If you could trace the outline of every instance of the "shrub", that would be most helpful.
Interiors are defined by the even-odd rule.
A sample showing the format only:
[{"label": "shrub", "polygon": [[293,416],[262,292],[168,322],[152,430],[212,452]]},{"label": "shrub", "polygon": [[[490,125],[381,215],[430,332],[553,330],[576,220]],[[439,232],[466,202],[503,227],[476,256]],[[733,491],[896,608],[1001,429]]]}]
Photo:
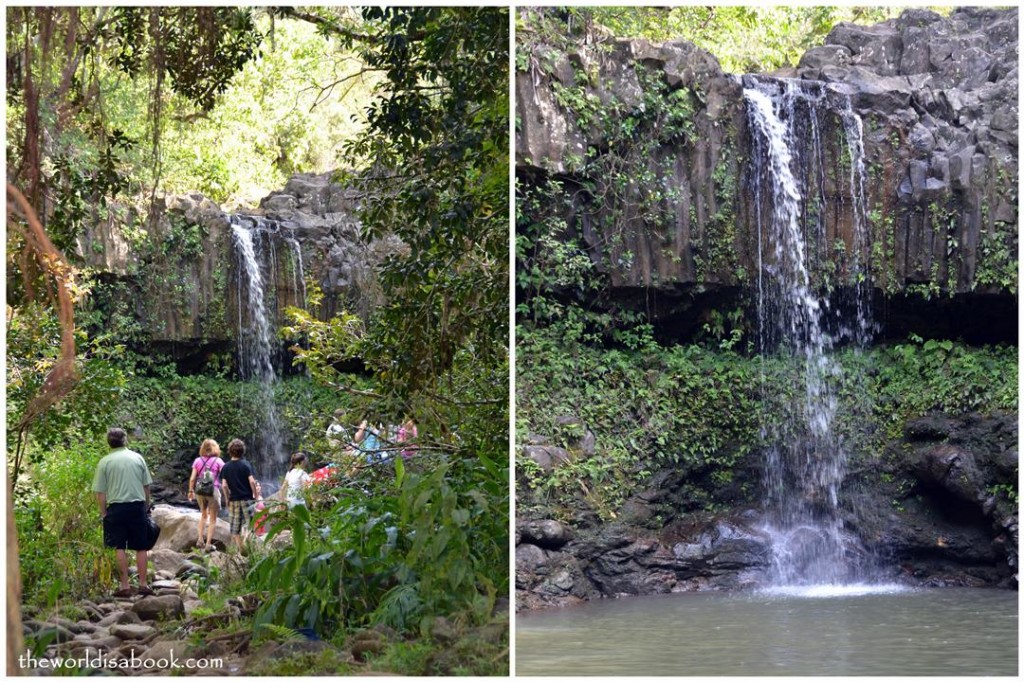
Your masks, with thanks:
[{"label": "shrub", "polygon": [[[532,431],[572,450],[578,448],[586,427],[595,434],[596,454],[588,458],[575,451],[573,460],[546,475],[522,457],[517,467],[522,484],[534,492],[534,502],[563,507],[581,497],[604,519],[614,518],[625,499],[639,490],[652,473],[666,467],[684,473],[692,509],[714,509],[716,505],[740,503],[755,490],[735,484],[738,472],[758,470],[764,434],[778,433],[777,422],[793,409],[794,399],[804,390],[805,372],[800,360],[781,356],[751,357],[720,346],[715,350],[696,345],[661,346],[648,339],[618,347],[596,347],[558,324],[536,329],[520,327],[517,360],[517,436],[521,444]],[[914,337],[906,343],[837,351],[834,358],[842,370],[833,380],[837,403],[832,428],[843,447],[859,456],[873,457],[882,452],[885,439],[899,439],[907,419],[934,410],[954,414],[1017,409],[1017,352],[1015,347],[973,347],[947,340],[924,340]]]},{"label": "shrub", "polygon": [[92,483],[97,463],[108,451],[105,444],[53,449],[33,471],[33,492],[17,501],[15,509],[25,603],[51,606],[64,604],[106,589],[116,574],[113,553],[103,548],[101,523]]},{"label": "shrub", "polygon": [[271,515],[269,538],[287,529],[292,533],[292,546],[262,558],[249,573],[253,587],[266,593],[255,622],[314,629],[319,632],[380,623],[403,631],[424,630],[433,616],[457,614],[474,621],[489,616],[497,593],[507,588],[507,548],[498,546],[490,518],[502,518],[498,504],[503,497],[491,498],[491,492],[473,484],[469,471],[444,463],[425,473],[408,472],[401,460],[396,460],[390,492],[371,493],[355,483],[339,489],[333,507],[309,510],[303,505]]}]

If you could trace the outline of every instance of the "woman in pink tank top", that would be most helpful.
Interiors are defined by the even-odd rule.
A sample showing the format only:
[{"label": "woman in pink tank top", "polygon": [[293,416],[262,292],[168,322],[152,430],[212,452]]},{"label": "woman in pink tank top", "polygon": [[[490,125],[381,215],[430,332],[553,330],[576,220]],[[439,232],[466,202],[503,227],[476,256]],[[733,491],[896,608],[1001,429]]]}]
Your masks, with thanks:
[{"label": "woman in pink tank top", "polygon": [[[190,500],[196,500],[200,510],[196,547],[204,547],[208,552],[213,549],[212,541],[218,514],[221,505],[220,472],[224,465],[218,443],[212,439],[205,439],[201,445],[198,456],[192,464],[188,495]],[[212,477],[212,486],[209,482]]]}]

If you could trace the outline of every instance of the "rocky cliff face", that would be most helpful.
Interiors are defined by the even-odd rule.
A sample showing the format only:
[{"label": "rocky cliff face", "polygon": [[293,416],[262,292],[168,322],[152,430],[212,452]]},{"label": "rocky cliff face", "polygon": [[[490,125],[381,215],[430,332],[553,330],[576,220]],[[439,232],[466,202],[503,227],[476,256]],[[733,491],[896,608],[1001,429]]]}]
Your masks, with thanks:
[{"label": "rocky cliff face", "polygon": [[238,333],[240,289],[246,287],[232,230],[236,226],[262,234],[264,279],[268,282],[266,297],[279,327],[286,306],[306,306],[306,281],[309,277],[323,290],[324,297],[318,313],[324,320],[343,308],[365,315],[379,302],[373,267],[386,253],[400,247],[394,239],[367,240],[356,216],[358,205],[354,192],[330,181],[331,174],[294,176],[283,189],[262,200],[259,210],[230,214],[200,194],[168,196],[162,202],[155,221],[117,213],[79,238],[79,257],[108,281],[116,281],[132,300],[136,320],[155,346],[183,359],[214,349],[229,350]]},{"label": "rocky cliff face", "polygon": [[[657,321],[686,329],[697,315],[690,308],[704,296],[710,306],[751,286],[757,269],[757,230],[749,179],[752,140],[744,111],[741,79],[722,72],[713,56],[682,40],[658,45],[642,40],[613,40],[565,52],[535,45],[517,75],[517,171],[524,196],[552,178],[561,183],[565,240],[577,240],[609,283],[606,299],[646,310]],[[919,331],[950,332],[943,321],[955,309],[980,321],[1014,315],[1016,293],[1018,61],[1017,11],[967,7],[944,18],[927,10],[908,10],[897,19],[874,26],[838,25],[822,46],[807,51],[797,67],[772,76],[822,83],[824,92],[847,97],[862,123],[872,282],[895,334],[907,332],[903,316],[915,317]],[[855,200],[844,128],[824,115],[819,133],[826,258],[849,252]],[[998,336],[1016,339],[1015,325],[1006,324]]]},{"label": "rocky cliff face", "polygon": [[[942,336],[977,341],[1016,341],[1017,195],[1017,10],[958,9],[948,17],[911,9],[895,20],[871,27],[840,25],[795,68],[756,78],[799,89],[821,105],[800,141],[814,162],[799,169],[812,175],[820,207],[804,209],[802,225],[820,272],[836,275],[835,299],[851,286],[841,280],[852,250],[860,181],[870,239],[866,248],[877,319],[888,335]],[[645,312],[670,341],[686,340],[700,324],[702,312],[750,304],[757,287],[759,223],[751,160],[757,153],[744,102],[745,79],[724,74],[713,57],[682,40],[655,46],[647,41],[601,39],[567,51],[536,45],[517,71],[517,169],[522,230],[551,231],[569,251],[577,246],[599,273],[600,291],[582,294],[553,279],[553,293],[606,310],[627,307]],[[766,453],[754,450],[733,466],[731,483],[716,482],[715,513],[694,510],[694,472],[644,459],[645,489],[599,509],[585,484],[554,502],[536,480],[558,481],[566,462],[605,458],[587,425],[569,417],[579,443],[532,433],[520,452],[516,547],[517,607],[535,608],[601,597],[705,589],[741,589],[765,581],[772,551],[756,492]],[[914,585],[1017,586],[1017,416],[997,413],[917,415],[878,445],[852,453],[840,498],[846,547],[887,572],[881,578]],[[859,118],[865,172],[856,172],[845,107]],[[718,443],[715,456],[728,452],[732,444]],[[823,237],[810,235],[810,225],[821,225]],[[530,392],[528,376],[517,390]]]}]

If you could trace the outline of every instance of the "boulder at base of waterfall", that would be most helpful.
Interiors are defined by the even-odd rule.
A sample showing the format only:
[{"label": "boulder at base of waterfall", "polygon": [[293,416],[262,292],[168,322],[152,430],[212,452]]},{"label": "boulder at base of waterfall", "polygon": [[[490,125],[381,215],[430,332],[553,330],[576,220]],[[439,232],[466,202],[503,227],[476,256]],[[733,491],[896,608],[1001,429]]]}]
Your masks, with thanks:
[{"label": "boulder at base of waterfall", "polygon": [[[161,529],[160,536],[154,550],[167,549],[177,552],[183,552],[195,546],[198,535],[198,525],[200,513],[196,510],[165,505],[155,505],[151,516]],[[230,529],[228,523],[221,519],[217,519],[212,543],[221,550],[227,548],[230,537]]]},{"label": "boulder at base of waterfall", "polygon": [[527,543],[523,543],[516,546],[515,554],[516,568],[516,580],[517,586],[524,587],[530,586],[534,581],[529,579],[547,562],[547,554],[543,549],[535,545]]},{"label": "boulder at base of waterfall", "polygon": [[925,452],[917,464],[918,475],[921,480],[941,488],[960,500],[971,503],[978,503],[985,498],[984,480],[971,453],[960,447],[949,444],[941,444]]},{"label": "boulder at base of waterfall", "polygon": [[545,550],[533,544],[523,543],[516,547],[516,609],[529,609],[547,606],[559,606],[574,603],[597,596],[596,591],[581,569],[575,557],[568,553],[552,550]]}]

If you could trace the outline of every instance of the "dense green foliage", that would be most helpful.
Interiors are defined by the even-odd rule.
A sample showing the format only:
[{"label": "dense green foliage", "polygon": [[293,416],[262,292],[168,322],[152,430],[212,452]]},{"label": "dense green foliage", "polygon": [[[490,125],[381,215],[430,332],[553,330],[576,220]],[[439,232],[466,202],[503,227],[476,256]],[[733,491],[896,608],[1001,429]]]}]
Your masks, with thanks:
[{"label": "dense green foliage", "polygon": [[[693,42],[716,56],[725,71],[735,73],[763,72],[796,65],[801,55],[809,48],[820,44],[838,22],[870,24],[894,18],[903,11],[903,7],[805,6],[689,6],[667,7],[607,7],[574,7],[555,10],[523,10],[529,14],[549,14],[549,21],[530,21],[522,33],[528,42],[550,42],[553,35],[589,35],[597,41],[605,40],[608,35],[622,38],[641,37],[656,41],[683,39]],[[934,7],[939,13],[948,13],[950,8]]]},{"label": "dense green foliage", "polygon": [[[274,553],[263,558],[252,570],[253,586],[268,592],[256,620],[329,632],[338,626],[384,625],[403,631],[411,629],[427,634],[435,614],[459,612],[473,620],[486,621],[494,608],[498,584],[486,576],[493,557],[502,553],[492,519],[504,512],[489,500],[503,500],[499,490],[456,490],[452,485],[448,462],[419,457],[408,468],[399,460],[394,479],[372,491],[355,486],[338,488],[320,497],[312,512],[301,506],[272,516],[270,537],[283,530],[291,530],[292,546],[281,558]],[[297,593],[294,586],[298,580],[309,588]]]},{"label": "dense green foliage", "polygon": [[[300,342],[295,351],[316,382],[351,389],[336,370],[337,361],[359,357],[374,375],[374,392],[361,401],[362,415],[387,423],[399,415],[414,415],[418,422],[421,448],[440,457],[431,471],[396,472],[396,486],[355,512],[343,504],[331,507],[324,520],[332,530],[325,546],[295,547],[283,561],[294,571],[316,571],[315,557],[352,539],[371,550],[359,560],[379,562],[364,570],[397,580],[397,584],[364,587],[362,619],[372,612],[395,627],[421,627],[438,609],[459,613],[471,623],[487,617],[495,596],[507,593],[508,450],[507,271],[507,94],[507,10],[488,8],[365,10],[365,30],[377,37],[364,40],[363,60],[385,74],[365,132],[351,148],[370,163],[374,171],[357,179],[365,193],[361,218],[374,234],[396,233],[408,247],[390,257],[381,267],[381,285],[387,302],[366,321],[346,312],[324,323],[306,311],[291,310],[293,324],[284,332]],[[302,618],[351,622],[350,603],[312,596],[301,607]],[[263,614],[279,623],[293,621],[301,604],[281,601]],[[327,31],[342,31],[329,10],[320,15]],[[283,590],[288,582],[261,573],[264,584]],[[390,538],[366,533],[376,525],[395,528]]]},{"label": "dense green foliage", "polygon": [[[164,377],[128,376],[116,368],[109,378],[90,375],[78,383],[76,392],[48,415],[34,432],[33,448],[29,448],[30,474],[20,482],[17,511],[23,548],[22,561],[26,603],[54,603],[105,590],[110,576],[108,554],[101,550],[100,526],[94,522],[95,498],[91,491],[92,477],[98,459],[108,451],[103,435],[110,424],[118,424],[132,434],[131,447],[144,455],[151,469],[159,471],[165,463],[175,463],[182,452],[195,453],[201,440],[211,437],[223,444],[235,437],[247,438],[258,431],[264,411],[259,404],[261,394],[257,386],[214,376],[179,376],[166,368]],[[300,376],[275,384],[275,397],[287,439],[295,448],[316,452],[325,452],[324,432],[334,410],[345,407],[352,398],[318,385]],[[49,566],[74,566],[78,555],[89,556],[89,563],[106,567],[101,580],[72,570],[52,572]],[[354,386],[367,387],[367,380],[353,375],[349,380]],[[163,482],[183,487],[186,480]]]},{"label": "dense green foliage", "polygon": [[[445,391],[447,374],[460,350],[470,349],[477,362],[488,367],[501,365],[507,352],[508,230],[508,13],[505,9],[465,8],[458,10],[421,9],[416,11],[370,10],[365,13],[382,34],[398,33],[403,40],[375,43],[361,55],[368,64],[383,71],[382,95],[369,110],[367,134],[357,139],[350,150],[371,163],[378,173],[362,181],[368,196],[361,215],[374,234],[395,233],[409,249],[393,256],[381,267],[381,283],[389,295],[387,304],[379,311],[360,354],[378,368],[379,379],[396,394]],[[508,394],[498,385],[492,397]]]},{"label": "dense green foliage", "polygon": [[[648,338],[641,348],[600,350],[564,338],[564,328],[559,327],[535,332],[519,331],[520,351],[517,355],[517,436],[524,443],[531,432],[552,438],[555,444],[577,452],[574,461],[545,477],[520,458],[520,470],[525,472],[529,485],[562,495],[583,492],[588,501],[605,519],[614,516],[622,502],[656,470],[670,465],[687,472],[692,481],[695,506],[711,503],[720,485],[731,481],[734,467],[750,466],[745,458],[756,446],[758,434],[758,385],[755,362],[730,352],[717,353],[693,346],[662,349]],[[582,458],[579,445],[586,429],[596,436],[595,455]]]},{"label": "dense green foliage", "polygon": [[876,397],[876,415],[892,433],[897,433],[907,419],[933,410],[954,414],[976,411],[987,412],[996,409],[1016,411],[1018,394],[1017,348],[1007,346],[974,348],[948,340],[926,340],[913,336],[907,342],[882,347],[870,354],[850,358],[857,363],[851,371],[866,371],[874,364],[878,370],[871,383]]},{"label": "dense green foliage", "polygon": [[25,604],[70,606],[82,595],[93,595],[98,585],[109,585],[116,574],[113,554],[103,549],[101,527],[95,496],[91,490],[93,476],[99,459],[109,451],[102,439],[93,438],[90,443],[48,447],[45,459],[34,468],[31,489],[19,497],[15,515],[20,544],[19,554]]},{"label": "dense green foliage", "polygon": [[[145,202],[153,188],[171,192],[198,191],[227,204],[252,203],[281,185],[293,172],[323,172],[338,165],[342,144],[362,127],[359,114],[376,79],[351,52],[337,50],[337,43],[304,21],[275,18],[262,11],[233,8],[65,8],[43,11],[14,8],[8,10],[8,137],[8,178],[19,184],[33,182],[29,148],[32,94],[53,109],[40,112],[37,134],[44,131],[38,150],[43,194],[54,208],[49,224],[52,237],[64,231],[71,238],[84,223],[104,213],[106,200]],[[73,242],[56,240],[65,249]]]},{"label": "dense green foliage", "polygon": [[[142,377],[131,381],[113,419],[134,435],[133,447],[146,455],[154,465],[167,460],[183,450],[197,450],[203,438],[213,438],[223,444],[235,437],[245,438],[260,431],[265,413],[258,402],[264,397],[258,385],[212,376],[172,376],[168,378]],[[296,450],[323,451],[324,432],[335,409],[345,409],[352,401],[351,397],[316,384],[302,377],[293,377],[274,384],[275,400],[287,441]],[[364,377],[352,376],[347,379],[353,386],[368,387],[369,383]]]},{"label": "dense green foliage", "polygon": [[[615,516],[625,498],[641,489],[652,473],[666,467],[685,473],[690,510],[709,510],[756,501],[763,447],[761,427],[783,412],[782,407],[803,391],[803,366],[791,359],[751,357],[728,350],[694,345],[663,347],[649,339],[633,348],[603,348],[582,342],[566,324],[535,331],[520,326],[517,360],[517,442],[525,443],[532,432],[575,454],[573,460],[545,476],[532,461],[519,456],[520,481],[533,491],[532,501],[564,508],[580,499],[606,519]],[[880,461],[886,439],[899,439],[907,419],[934,411],[955,414],[1017,409],[1017,355],[1015,347],[973,348],[959,343],[915,338],[905,343],[880,346],[867,351],[844,350],[836,356],[844,371],[837,384],[836,432],[853,458]],[[594,433],[596,454],[587,458],[580,449],[585,429]]]},{"label": "dense green foliage", "polygon": [[84,441],[105,429],[126,383],[126,376],[120,366],[123,349],[102,339],[88,339],[82,331],[77,333],[80,355],[75,364],[80,380],[65,399],[43,415],[33,424],[30,447],[27,433],[19,428],[28,404],[40,391],[57,358],[60,348],[60,327],[54,310],[35,304],[9,310],[7,330],[7,429],[10,451],[14,453],[12,477],[17,477],[27,462],[39,462],[49,449]]},{"label": "dense green foliage", "polygon": [[[293,173],[336,167],[342,149],[346,181],[361,188],[362,224],[368,236],[396,235],[405,245],[377,273],[384,305],[365,320],[344,312],[325,322],[297,309],[289,334],[311,377],[281,381],[275,397],[292,447],[325,452],[324,430],[335,408],[388,425],[415,415],[421,432],[413,460],[368,468],[325,497],[311,500],[312,517],[295,514],[285,520],[293,540],[271,549],[254,543],[238,576],[217,572],[194,586],[212,610],[228,595],[254,595],[262,605],[257,620],[238,623],[258,638],[306,623],[338,645],[360,628],[385,623],[400,642],[384,654],[416,674],[507,672],[507,618],[494,610],[508,590],[508,354],[507,339],[508,11],[502,8],[253,10],[227,8],[15,9],[8,14],[9,181],[28,188],[27,195],[55,244],[70,257],[78,324],[75,389],[21,433],[26,464],[17,477],[18,525],[26,602],[42,608],[109,591],[110,555],[101,551],[90,484],[107,426],[121,424],[154,469],[193,451],[205,436],[224,441],[255,432],[264,413],[257,389],[231,380],[231,354],[211,355],[201,376],[179,376],[172,360],[152,351],[150,321],[138,319],[134,299],[156,297],[172,318],[197,297],[180,278],[210,246],[204,227],[169,216],[160,240],[153,238],[149,201],[162,191],[201,190],[219,202],[251,202]],[[19,424],[29,400],[44,392],[61,330],[45,292],[53,282],[21,228],[8,232],[10,349],[21,353],[9,363],[9,424]],[[75,248],[86,227],[112,218],[122,229],[135,263],[123,277],[75,269]],[[443,657],[424,636],[437,617],[448,617],[459,635],[489,621],[498,636],[484,646],[457,644]],[[80,578],[51,571],[74,563],[76,552],[96,569]],[[353,358],[370,370],[370,378],[337,372],[339,362]],[[214,272],[214,297],[224,294],[224,271]],[[223,303],[213,302],[209,317],[223,320]],[[364,111],[364,121],[341,121]]]}]

